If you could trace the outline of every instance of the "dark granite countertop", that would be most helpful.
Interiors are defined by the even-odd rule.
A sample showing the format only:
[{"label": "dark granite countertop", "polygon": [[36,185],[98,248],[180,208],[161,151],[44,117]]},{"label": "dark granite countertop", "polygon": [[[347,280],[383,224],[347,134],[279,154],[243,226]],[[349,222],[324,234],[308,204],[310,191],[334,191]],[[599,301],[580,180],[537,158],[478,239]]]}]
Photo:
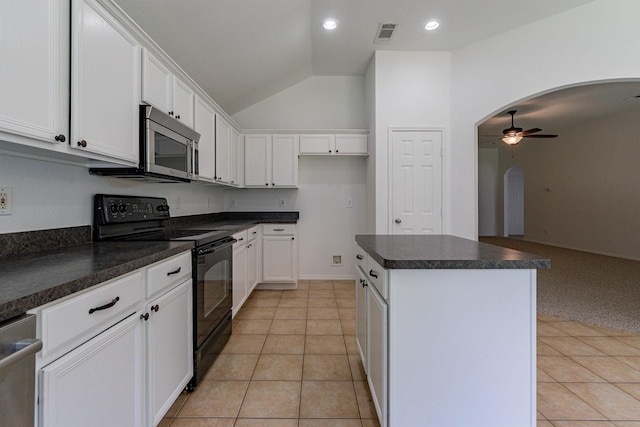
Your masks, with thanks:
[{"label": "dark granite countertop", "polygon": [[182,252],[190,250],[193,246],[192,241],[180,242],[109,242],[89,243],[51,250],[0,259],[0,322],[23,313],[31,309],[122,275]]},{"label": "dark granite countertop", "polygon": [[[106,281],[192,248],[193,241],[155,242],[103,242],[91,243],[91,226],[76,227],[5,234],[0,235],[0,322],[23,313],[31,309]],[[169,228],[228,229],[232,234],[260,223],[296,223],[299,218],[299,212],[289,211],[267,212],[227,212],[170,218]]]},{"label": "dark granite countertop", "polygon": [[367,253],[383,267],[387,269],[550,269],[550,259],[539,256],[458,237],[447,235],[356,235],[355,240]]}]

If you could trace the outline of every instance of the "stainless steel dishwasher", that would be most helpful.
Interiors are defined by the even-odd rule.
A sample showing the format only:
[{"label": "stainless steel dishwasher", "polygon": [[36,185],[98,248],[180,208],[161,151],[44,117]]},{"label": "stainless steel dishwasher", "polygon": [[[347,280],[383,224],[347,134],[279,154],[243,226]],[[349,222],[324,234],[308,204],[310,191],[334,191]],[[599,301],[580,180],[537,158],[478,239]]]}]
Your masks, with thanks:
[{"label": "stainless steel dishwasher", "polygon": [[36,315],[23,315],[0,324],[0,415],[0,427],[33,427],[34,423],[35,391],[35,355],[42,347],[42,342],[36,338]]}]

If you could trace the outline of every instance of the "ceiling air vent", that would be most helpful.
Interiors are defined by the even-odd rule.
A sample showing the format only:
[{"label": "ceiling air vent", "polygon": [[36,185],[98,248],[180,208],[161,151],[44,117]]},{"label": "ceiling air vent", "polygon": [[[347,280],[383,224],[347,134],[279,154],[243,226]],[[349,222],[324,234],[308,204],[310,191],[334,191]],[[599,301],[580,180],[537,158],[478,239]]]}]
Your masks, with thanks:
[{"label": "ceiling air vent", "polygon": [[379,27],[374,40],[374,44],[385,44],[389,42],[397,26],[396,24],[392,23],[380,23]]}]

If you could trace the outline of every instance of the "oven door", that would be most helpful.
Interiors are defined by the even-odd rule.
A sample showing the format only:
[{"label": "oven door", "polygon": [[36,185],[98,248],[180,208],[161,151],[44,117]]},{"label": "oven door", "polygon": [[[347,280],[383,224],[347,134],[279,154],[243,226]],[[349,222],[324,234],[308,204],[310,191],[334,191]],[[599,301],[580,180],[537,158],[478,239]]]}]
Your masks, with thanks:
[{"label": "oven door", "polygon": [[197,248],[197,258],[196,262],[197,278],[194,306],[196,310],[196,322],[195,327],[196,349],[200,347],[211,333],[230,312],[232,305],[232,247],[233,241],[216,247],[202,248]]}]

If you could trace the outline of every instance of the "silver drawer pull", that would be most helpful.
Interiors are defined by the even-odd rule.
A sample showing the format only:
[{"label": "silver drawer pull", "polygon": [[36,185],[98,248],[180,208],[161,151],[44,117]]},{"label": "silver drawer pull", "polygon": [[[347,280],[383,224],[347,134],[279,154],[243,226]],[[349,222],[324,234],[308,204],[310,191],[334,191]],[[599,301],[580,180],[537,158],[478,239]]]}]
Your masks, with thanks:
[{"label": "silver drawer pull", "polygon": [[274,228],[273,231],[285,231],[285,229],[283,228]]},{"label": "silver drawer pull", "polygon": [[167,277],[168,276],[180,273],[181,271],[181,267],[179,267],[175,270],[171,271],[167,273]]},{"label": "silver drawer pull", "polygon": [[113,307],[119,301],[119,297],[116,297],[110,302],[102,306],[97,307],[89,309],[89,314],[93,314],[94,312],[104,310]]}]

